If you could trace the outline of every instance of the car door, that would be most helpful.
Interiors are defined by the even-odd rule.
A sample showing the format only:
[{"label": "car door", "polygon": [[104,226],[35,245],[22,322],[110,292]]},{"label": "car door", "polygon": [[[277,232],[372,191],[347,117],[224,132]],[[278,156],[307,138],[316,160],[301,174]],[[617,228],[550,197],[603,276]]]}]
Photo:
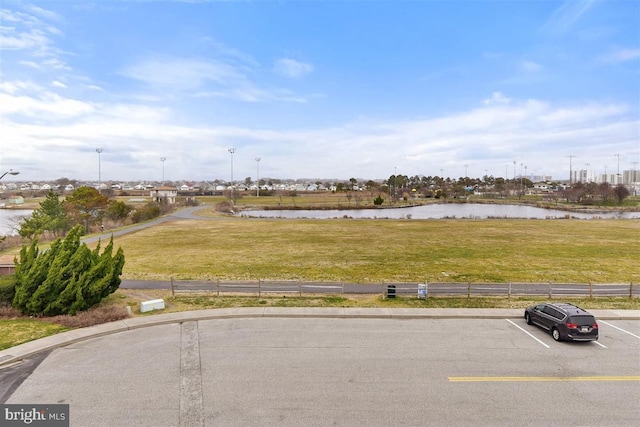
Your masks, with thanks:
[{"label": "car door", "polygon": [[546,328],[545,324],[544,311],[546,304],[538,304],[540,305],[535,306],[531,312],[531,321],[535,324],[542,327]]},{"label": "car door", "polygon": [[546,304],[542,311],[540,319],[541,319],[541,326],[548,330],[550,330],[554,327],[558,320],[557,318],[560,313],[554,308]]}]

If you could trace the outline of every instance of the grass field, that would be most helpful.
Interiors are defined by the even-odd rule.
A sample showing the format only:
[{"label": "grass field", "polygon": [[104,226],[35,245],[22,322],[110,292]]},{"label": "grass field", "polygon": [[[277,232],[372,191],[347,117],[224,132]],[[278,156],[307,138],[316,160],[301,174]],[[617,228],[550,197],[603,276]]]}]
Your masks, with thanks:
[{"label": "grass field", "polygon": [[[284,279],[340,281],[357,283],[404,282],[509,282],[640,283],[640,220],[356,220],[352,219],[320,220],[251,219],[220,216],[208,205],[200,213],[204,219],[169,222],[116,238],[115,246],[124,248],[126,260],[123,279],[182,279],[230,280]],[[260,306],[344,307],[365,307],[522,308],[538,300],[531,298],[399,298],[386,300],[377,295],[361,297],[347,296],[272,297],[192,295],[171,296],[169,291],[119,290],[104,301],[96,314],[87,313],[87,324],[112,320],[120,316],[124,306],[139,307],[140,301],[163,297],[167,303],[165,312],[212,308]],[[6,316],[0,322],[0,349],[5,348],[86,324],[61,325],[22,317]],[[597,298],[570,301],[589,309],[639,309],[639,298]],[[297,205],[325,203],[323,201],[296,199]],[[326,199],[327,205],[346,204],[348,200]],[[240,200],[249,205],[256,201],[247,197]],[[280,200],[282,204],[295,202]]]},{"label": "grass field", "polygon": [[3,332],[0,335],[0,350],[2,350],[26,342],[41,338],[71,329],[63,326],[40,321],[36,319],[0,319],[0,328]]},{"label": "grass field", "polygon": [[128,279],[166,279],[249,280],[266,279],[321,280],[360,283],[378,283],[386,281],[518,282],[623,283],[640,282],[640,221],[631,220],[305,220],[225,218],[179,221],[167,223],[115,239],[115,245],[124,248],[126,260],[123,276]]}]

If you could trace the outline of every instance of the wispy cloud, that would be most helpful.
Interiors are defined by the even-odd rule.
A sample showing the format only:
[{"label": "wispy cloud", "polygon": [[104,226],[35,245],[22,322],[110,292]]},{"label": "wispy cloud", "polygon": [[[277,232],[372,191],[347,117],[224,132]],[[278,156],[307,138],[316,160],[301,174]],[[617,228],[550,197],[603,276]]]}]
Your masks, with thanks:
[{"label": "wispy cloud", "polygon": [[520,69],[526,72],[530,73],[534,73],[539,71],[543,69],[542,65],[536,62],[529,60],[522,60],[519,65]]},{"label": "wispy cloud", "polygon": [[550,33],[552,35],[562,35],[571,29],[574,25],[594,4],[597,0],[565,0],[552,14],[543,26],[543,31]]},{"label": "wispy cloud", "polygon": [[636,60],[640,58],[640,49],[634,48],[616,48],[598,58],[604,62],[614,63],[618,63],[631,61]]},{"label": "wispy cloud", "polygon": [[281,58],[277,60],[276,59],[273,69],[276,74],[287,77],[294,78],[298,78],[310,73],[313,71],[313,66],[310,64],[298,61],[293,59],[287,58]]},{"label": "wispy cloud", "polygon": [[35,14],[4,9],[0,9],[0,50],[26,51],[32,59],[22,61],[22,64],[34,68],[45,68],[49,67],[61,69],[67,67],[61,57],[61,51],[55,47],[55,37],[62,35],[62,31],[56,27],[42,20],[37,14],[47,19],[57,20],[58,16],[54,13],[34,6],[30,8]]},{"label": "wispy cloud", "polygon": [[178,90],[191,90],[203,87],[208,81],[228,85],[247,79],[235,66],[218,61],[199,58],[183,58],[161,55],[162,56],[148,57],[125,68],[121,71],[122,75],[159,88],[163,90],[169,89]]}]

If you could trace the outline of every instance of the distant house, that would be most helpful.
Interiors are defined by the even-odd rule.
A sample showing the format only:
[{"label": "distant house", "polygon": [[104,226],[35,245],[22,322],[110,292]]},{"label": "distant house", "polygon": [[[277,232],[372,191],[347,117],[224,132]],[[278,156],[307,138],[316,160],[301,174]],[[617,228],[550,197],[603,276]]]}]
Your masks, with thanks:
[{"label": "distant house", "polygon": [[176,199],[177,193],[177,189],[172,187],[161,186],[153,189],[150,191],[150,195],[155,202],[161,203],[174,204]]},{"label": "distant house", "polygon": [[65,187],[65,191],[72,191],[74,190],[74,186],[71,184],[67,184]]},{"label": "distant house", "polygon": [[10,204],[19,205],[24,204],[24,198],[21,196],[12,196],[8,198],[8,204]]}]

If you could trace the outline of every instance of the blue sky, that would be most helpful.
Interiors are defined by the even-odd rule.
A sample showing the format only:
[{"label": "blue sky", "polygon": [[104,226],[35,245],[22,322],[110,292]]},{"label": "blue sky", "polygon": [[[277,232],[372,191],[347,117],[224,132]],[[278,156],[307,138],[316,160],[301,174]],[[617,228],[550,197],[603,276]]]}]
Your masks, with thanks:
[{"label": "blue sky", "polygon": [[161,180],[163,172],[166,180],[224,180],[233,179],[255,178],[259,167],[261,178],[380,179],[394,175],[442,175],[452,177],[513,176],[513,160],[519,172],[568,179],[570,155],[573,168],[601,173],[632,169],[640,157],[640,2],[619,0],[527,1],[93,1],[0,1],[0,169],[21,171],[16,179],[37,181],[67,178],[97,181],[99,164],[102,180]]}]

